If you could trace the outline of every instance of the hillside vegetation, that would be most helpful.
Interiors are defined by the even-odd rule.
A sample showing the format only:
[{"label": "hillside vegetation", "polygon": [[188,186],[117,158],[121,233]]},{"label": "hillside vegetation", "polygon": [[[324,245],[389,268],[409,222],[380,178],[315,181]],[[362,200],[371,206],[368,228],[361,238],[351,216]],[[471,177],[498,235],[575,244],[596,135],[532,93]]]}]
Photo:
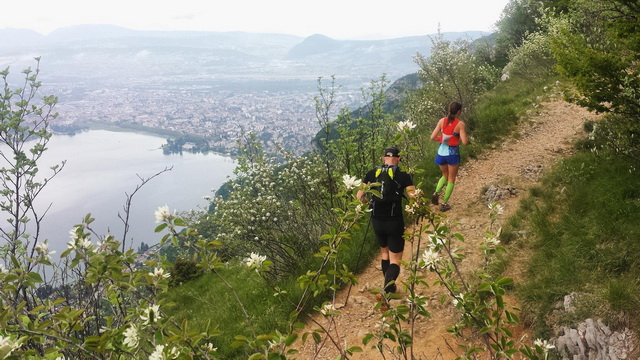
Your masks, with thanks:
[{"label": "hillside vegetation", "polygon": [[[314,150],[302,156],[266,153],[254,133],[239,139],[239,154],[235,177],[211,203],[210,211],[176,214],[165,206],[156,211],[161,248],[154,256],[142,258],[111,235],[94,234],[90,214],[70,232],[71,240],[60,264],[52,264],[45,234],[27,232],[27,222],[38,224],[42,216],[33,207],[34,200],[65,164],[45,170],[37,166],[50,138],[49,123],[55,121],[55,96],[37,100],[38,68],[26,70],[24,87],[12,90],[7,83],[8,70],[1,72],[5,84],[0,109],[0,138],[4,142],[0,208],[8,219],[0,234],[6,243],[0,254],[0,358],[7,359],[294,359],[305,344],[335,349],[339,358],[348,359],[365,348],[373,348],[381,358],[423,359],[421,350],[413,347],[417,327],[430,317],[429,303],[453,304],[456,317],[448,330],[459,338],[460,348],[451,348],[451,358],[469,359],[502,358],[552,359],[586,355],[582,353],[566,354],[566,341],[557,329],[579,329],[587,319],[596,319],[612,331],[621,332],[637,343],[640,265],[637,258],[640,208],[640,135],[639,4],[631,0],[530,1],[513,0],[506,6],[496,34],[485,42],[450,41],[434,36],[430,55],[418,55],[420,86],[400,92],[398,103],[387,107],[387,83],[383,75],[363,90],[363,108],[356,112],[332,108],[339,83],[319,79],[315,113],[321,128]],[[461,101],[472,144],[463,149],[463,162],[490,151],[499,140],[521,137],[515,130],[544,99],[549,89],[563,94],[567,100],[604,114],[601,120],[586,123],[587,138],[576,145],[575,154],[558,164],[550,175],[521,198],[520,207],[502,228],[497,227],[501,205],[489,203],[490,224],[478,253],[480,260],[471,275],[459,271],[468,255],[457,250],[464,237],[427,203],[439,174],[432,162],[436,147],[428,136],[450,101]],[[403,265],[402,299],[386,310],[384,298],[375,306],[380,325],[353,344],[342,342],[339,334],[354,330],[337,328],[335,318],[341,310],[335,294],[353,284],[377,251],[368,223],[368,210],[355,197],[356,190],[373,191],[359,179],[380,161],[380,150],[392,143],[402,148],[403,168],[412,174],[420,194],[407,203],[407,221],[413,225],[406,237],[411,246],[424,240],[429,244]],[[522,266],[522,280],[507,277],[514,265]],[[516,252],[527,251],[527,264],[513,264]],[[516,339],[514,328],[534,335],[534,339]],[[426,288],[441,287],[443,296],[431,298]],[[634,355],[632,346],[625,348],[627,359]],[[437,283],[427,283],[426,276],[437,276]],[[564,134],[546,134],[561,140]]]}]

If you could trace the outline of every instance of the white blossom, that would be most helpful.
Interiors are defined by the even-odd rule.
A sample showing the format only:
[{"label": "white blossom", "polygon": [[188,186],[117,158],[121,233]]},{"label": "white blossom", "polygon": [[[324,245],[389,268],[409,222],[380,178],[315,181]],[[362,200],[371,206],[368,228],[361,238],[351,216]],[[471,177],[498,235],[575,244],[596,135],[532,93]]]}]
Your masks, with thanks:
[{"label": "white blossom", "polygon": [[388,324],[387,319],[386,317],[382,317],[381,320],[374,325],[375,328],[380,330],[383,331],[387,331],[390,327],[389,322]]},{"label": "white blossom", "polygon": [[211,196],[206,195],[202,197],[204,198],[202,199],[209,201],[211,200]]},{"label": "white blossom", "polygon": [[49,258],[49,255],[56,253],[56,251],[49,251],[48,247],[47,240],[45,240],[41,243],[38,243],[35,247],[35,249],[38,253],[40,255],[43,257]]},{"label": "white blossom", "polygon": [[91,245],[91,240],[86,238],[83,238],[78,240],[78,245],[80,248],[89,250],[92,244]]},{"label": "white blossom", "polygon": [[5,337],[1,335],[0,336],[0,353],[4,353],[6,358],[7,357],[19,346],[9,337]]},{"label": "white blossom", "polygon": [[323,305],[323,306],[320,310],[321,314],[325,316],[327,316],[333,314],[336,310],[335,306],[331,303],[327,303]]},{"label": "white blossom", "polygon": [[68,247],[68,249],[79,250],[90,250],[92,243],[91,245],[91,240],[83,237],[78,237],[77,233],[78,227],[75,227],[69,232],[71,236],[71,240],[67,243]]},{"label": "white blossom", "polygon": [[345,174],[343,177],[343,182],[347,190],[351,190],[353,189],[358,188],[362,185],[362,181],[356,177]]},{"label": "white blossom", "polygon": [[440,260],[440,256],[438,252],[431,249],[428,249],[423,252],[422,256],[422,260],[425,262],[424,267],[426,267],[430,270],[435,270],[437,266],[438,261]]},{"label": "white blossom", "polygon": [[534,342],[534,345],[537,346],[541,347],[546,354],[549,350],[556,348],[555,347],[555,346],[551,344],[546,340],[538,339],[537,338]]},{"label": "white blossom", "polygon": [[261,268],[263,264],[266,260],[266,256],[255,253],[252,252],[249,257],[245,258],[243,261],[250,269],[254,269],[258,272]]},{"label": "white blossom", "polygon": [[464,296],[461,292],[460,294],[456,295],[452,301],[452,304],[457,307],[458,304],[464,301]]},{"label": "white blossom", "polygon": [[153,322],[157,322],[161,317],[159,310],[159,305],[153,305],[142,311],[144,312],[140,315],[143,324],[148,325],[152,323],[153,320]]},{"label": "white blossom", "polygon": [[124,345],[130,348],[137,348],[139,344],[139,340],[138,331],[135,325],[132,324],[131,326],[126,329],[123,333],[125,337],[124,341]]},{"label": "white blossom", "polygon": [[502,215],[504,211],[504,209],[502,205],[497,203],[490,203],[488,206],[488,207],[491,211],[495,211],[498,215]]},{"label": "white blossom", "polygon": [[414,205],[408,205],[410,204],[405,205],[405,211],[409,214],[414,214],[415,212],[415,202]]},{"label": "white blossom", "polygon": [[3,263],[0,263],[0,273],[2,273],[6,271],[6,269]]},{"label": "white blossom", "polygon": [[397,124],[397,127],[400,132],[407,130],[411,130],[415,128],[416,126],[417,125],[410,121],[402,121]]},{"label": "white blossom", "polygon": [[71,242],[73,242],[74,245],[75,243],[75,242],[78,238],[77,231],[79,227],[77,226],[73,228],[69,231]]},{"label": "white blossom", "polygon": [[96,247],[94,250],[94,252],[102,252],[107,250],[109,245],[107,240],[105,239],[101,240],[100,239],[96,245]]},{"label": "white blossom", "polygon": [[207,351],[212,352],[213,352],[217,351],[217,347],[214,347],[212,343],[207,343],[205,347]]},{"label": "white blossom", "polygon": [[166,358],[164,354],[164,345],[157,345],[153,353],[149,356],[149,360],[165,360]]},{"label": "white blossom", "polygon": [[494,247],[499,246],[500,242],[500,240],[496,237],[492,237],[490,238],[486,238],[485,242],[488,247]]},{"label": "white blossom", "polygon": [[162,280],[170,277],[170,273],[164,273],[164,269],[162,268],[155,267],[153,272],[149,272],[148,274],[152,279],[153,282],[157,284],[158,282]]},{"label": "white blossom", "polygon": [[169,219],[170,219],[171,215],[168,205],[166,205],[158,208],[158,210],[154,212],[154,215],[156,219],[156,223],[161,223]]}]

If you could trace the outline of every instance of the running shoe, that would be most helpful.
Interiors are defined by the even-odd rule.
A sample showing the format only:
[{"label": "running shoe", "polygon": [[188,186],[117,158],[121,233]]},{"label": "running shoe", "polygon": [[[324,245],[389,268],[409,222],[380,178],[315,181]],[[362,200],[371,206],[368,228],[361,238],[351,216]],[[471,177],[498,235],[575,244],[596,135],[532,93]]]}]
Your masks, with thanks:
[{"label": "running shoe", "polygon": [[396,284],[395,283],[386,285],[384,291],[387,293],[396,293],[397,289]]},{"label": "running shoe", "polygon": [[440,210],[441,212],[445,212],[451,209],[451,206],[449,204],[445,203],[443,203],[442,205],[441,203]]},{"label": "running shoe", "polygon": [[434,192],[431,198],[431,203],[434,205],[438,205],[439,203],[439,194],[438,192]]}]

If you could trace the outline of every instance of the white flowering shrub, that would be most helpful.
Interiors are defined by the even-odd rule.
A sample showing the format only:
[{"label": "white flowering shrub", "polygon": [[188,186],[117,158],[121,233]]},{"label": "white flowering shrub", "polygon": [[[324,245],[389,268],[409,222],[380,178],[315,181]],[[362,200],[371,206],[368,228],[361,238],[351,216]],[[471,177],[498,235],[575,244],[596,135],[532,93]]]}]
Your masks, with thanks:
[{"label": "white flowering shrub", "polygon": [[551,51],[551,37],[545,32],[540,31],[528,35],[520,46],[509,51],[509,62],[503,71],[510,76],[523,78],[532,81],[539,81],[547,79],[556,73],[555,68],[555,60]]},{"label": "white flowering shrub", "polygon": [[410,114],[410,120],[428,124],[427,129],[433,129],[435,122],[447,114],[447,107],[453,100],[462,103],[468,128],[473,130],[473,116],[476,103],[481,94],[494,87],[500,76],[498,70],[476,58],[472,53],[469,42],[464,40],[452,42],[444,39],[440,33],[430,41],[432,41],[431,54],[427,57],[418,53],[414,60],[420,67],[419,73],[424,85],[422,89],[411,99]]},{"label": "white flowering shrub", "polygon": [[[171,307],[161,297],[168,290],[169,265],[152,256],[144,260],[132,249],[122,253],[121,242],[111,236],[97,237],[91,227],[92,219],[88,214],[82,223],[71,230],[67,248],[61,255],[63,268],[51,263],[46,242],[38,243],[34,257],[26,257],[26,263],[16,261],[0,272],[0,301],[4,311],[0,319],[0,357],[8,359],[118,358],[207,359],[215,352],[207,345],[218,332],[191,333],[186,324],[175,323],[166,313]],[[177,237],[194,235],[192,231],[175,226],[182,221],[173,215],[162,215],[160,230],[169,228],[169,234],[164,241]],[[51,278],[45,283],[40,273],[26,270],[26,266],[38,268]],[[170,214],[167,207],[163,207],[155,214]],[[50,289],[46,295],[42,289]]]},{"label": "white flowering shrub", "polygon": [[[300,260],[311,253],[319,244],[319,238],[335,219],[328,204],[329,193],[324,182],[326,178],[318,158],[312,154],[304,157],[287,156],[284,162],[277,161],[262,154],[253,158],[241,155],[235,172],[236,178],[230,182],[231,190],[227,198],[217,197],[211,201],[216,211],[205,216],[197,227],[209,227],[211,234],[203,230],[203,234],[225,245],[222,254],[229,258],[241,258],[250,253],[260,253],[268,257],[274,264],[271,274],[276,275],[285,270],[294,268]],[[245,149],[256,145],[246,144]]]}]

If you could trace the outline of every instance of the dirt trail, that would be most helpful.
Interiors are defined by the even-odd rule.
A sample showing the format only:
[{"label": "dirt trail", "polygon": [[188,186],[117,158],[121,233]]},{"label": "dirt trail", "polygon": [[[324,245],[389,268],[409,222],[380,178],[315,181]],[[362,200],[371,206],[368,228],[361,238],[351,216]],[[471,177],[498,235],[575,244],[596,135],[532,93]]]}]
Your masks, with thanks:
[{"label": "dirt trail", "polygon": [[[466,273],[479,268],[478,246],[482,242],[485,229],[490,225],[487,204],[484,193],[491,185],[516,188],[515,196],[499,201],[505,210],[499,221],[503,224],[517,209],[519,199],[526,195],[528,189],[537,184],[539,178],[557,159],[571,154],[573,141],[584,134],[581,124],[588,119],[595,119],[595,115],[577,106],[561,101],[549,101],[541,105],[520,127],[516,138],[510,138],[478,158],[462,164],[450,202],[452,209],[446,213],[448,220],[453,226],[453,230],[463,235],[466,242],[460,245],[468,257],[461,265]],[[334,317],[337,325],[331,328],[338,331],[341,345],[362,347],[364,351],[353,355],[350,359],[383,359],[378,352],[362,345],[362,339],[366,334],[374,331],[380,317],[380,310],[374,310],[376,299],[369,289],[381,287],[383,279],[380,268],[380,259],[376,258],[359,277],[359,284],[353,286],[347,305],[340,308],[340,314]],[[418,319],[415,324],[414,355],[421,360],[452,359],[456,356],[448,347],[456,347],[454,338],[445,331],[456,319],[457,315],[451,303],[440,304],[439,298],[443,291],[442,287],[432,287],[423,294],[431,297],[428,307],[431,317]],[[315,358],[314,342],[309,339],[297,359],[335,359],[338,354],[334,346],[327,341]],[[345,303],[346,291],[342,291],[337,295],[336,308]],[[405,249],[405,260],[409,260],[413,250],[408,243]],[[509,269],[509,277],[518,278],[519,268]],[[407,272],[403,269],[398,281],[404,281]],[[305,332],[318,327],[309,322]],[[327,321],[319,315],[315,318],[324,325]],[[516,259],[513,264],[522,263]],[[510,256],[520,256],[510,252]]]}]

